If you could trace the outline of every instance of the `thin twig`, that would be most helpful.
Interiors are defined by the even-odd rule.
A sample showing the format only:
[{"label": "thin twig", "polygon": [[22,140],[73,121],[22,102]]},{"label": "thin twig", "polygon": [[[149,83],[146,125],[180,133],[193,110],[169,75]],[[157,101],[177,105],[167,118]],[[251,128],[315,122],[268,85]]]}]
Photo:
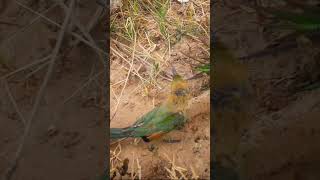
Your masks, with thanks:
[{"label": "thin twig", "polygon": [[36,98],[35,103],[32,109],[31,113],[30,118],[27,122],[22,138],[21,142],[16,152],[15,157],[11,165],[8,169],[3,178],[5,180],[10,180],[13,174],[17,167],[20,158],[22,153],[23,148],[26,142],[26,139],[29,134],[33,120],[38,110],[38,108],[42,99],[47,85],[53,71],[54,64],[63,40],[72,12],[74,5],[74,1],[76,0],[71,0],[69,4],[69,10],[66,16],[64,21],[60,33],[59,31],[58,39],[57,41],[51,57],[49,67],[43,82],[41,86],[38,94]]}]

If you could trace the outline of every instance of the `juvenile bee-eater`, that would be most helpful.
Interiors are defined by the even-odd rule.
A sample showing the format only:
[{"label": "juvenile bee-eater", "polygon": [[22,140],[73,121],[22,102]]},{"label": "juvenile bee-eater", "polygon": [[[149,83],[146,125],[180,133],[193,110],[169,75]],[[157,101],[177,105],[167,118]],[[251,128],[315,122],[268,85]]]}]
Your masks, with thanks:
[{"label": "juvenile bee-eater", "polygon": [[124,128],[110,128],[110,135],[111,139],[116,139],[130,137],[138,138],[138,137],[142,138],[145,142],[149,142],[154,139],[156,139],[167,133],[184,125],[186,121],[185,113],[185,109],[187,105],[189,97],[189,93],[188,86],[187,82],[179,75],[177,73],[173,67],[172,71],[173,77],[171,84],[171,91],[166,101],[160,106],[155,108],[137,120],[132,126]]}]

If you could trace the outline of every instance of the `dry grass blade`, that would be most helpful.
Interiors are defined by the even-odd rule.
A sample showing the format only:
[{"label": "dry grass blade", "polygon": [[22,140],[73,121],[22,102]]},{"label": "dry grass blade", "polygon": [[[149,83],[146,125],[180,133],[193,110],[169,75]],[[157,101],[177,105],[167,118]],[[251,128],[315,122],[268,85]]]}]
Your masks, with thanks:
[{"label": "dry grass blade", "polygon": [[[91,30],[98,21],[99,17],[99,15],[101,12],[101,7],[98,7],[98,9],[94,15],[91,19],[87,28],[86,28],[82,25],[78,19],[76,19],[75,15],[73,15],[71,20],[75,22],[74,23],[78,28],[84,35],[89,41],[93,46],[98,47],[96,43],[93,39],[89,32],[91,31]],[[62,104],[64,104],[66,103],[77,94],[84,88],[89,85],[91,81],[96,81],[96,78],[103,72],[99,72],[91,77],[79,88],[75,91],[72,94],[72,95],[65,99]],[[66,5],[60,0],[55,0],[64,10],[66,13],[68,10],[68,9]],[[94,49],[98,55],[101,62],[103,63],[104,59],[104,58],[101,53],[98,50]],[[78,38],[72,45],[72,47],[76,46],[80,41]],[[93,69],[92,72],[93,74]]]},{"label": "dry grass blade", "polygon": [[134,152],[132,152],[132,160],[133,162],[131,164],[131,180],[134,180],[136,176],[135,172],[134,174],[135,170],[134,166],[135,162],[134,164],[135,160],[134,162],[135,156]]},{"label": "dry grass blade", "polygon": [[[85,27],[84,30],[85,28],[87,32],[90,32],[96,24],[97,24],[101,14],[104,12],[102,7],[99,6],[95,13],[92,17],[90,21],[88,22],[87,29]],[[73,46],[76,46],[80,41],[78,38],[74,43]]]},{"label": "dry grass blade", "polygon": [[69,4],[69,9],[63,23],[62,28],[59,33],[57,41],[51,57],[49,66],[43,82],[41,85],[39,92],[37,96],[31,112],[30,118],[27,122],[22,138],[21,142],[19,145],[17,150],[13,161],[11,165],[8,169],[3,178],[5,180],[10,180],[14,172],[17,167],[17,164],[21,156],[23,148],[26,142],[26,139],[29,134],[33,120],[38,110],[38,108],[42,99],[47,85],[53,71],[54,64],[63,40],[67,27],[69,23],[74,6],[74,4],[75,0],[71,0]]},{"label": "dry grass blade", "polygon": [[139,180],[143,179],[142,178],[142,169],[140,165],[139,158],[137,157],[136,161],[137,161],[138,175]]},{"label": "dry grass blade", "polygon": [[192,178],[190,179],[195,179],[195,180],[199,179],[199,177],[196,173],[192,165],[190,165],[191,170],[192,174]]},{"label": "dry grass blade", "polygon": [[11,92],[7,81],[5,79],[4,81],[4,86],[10,100],[14,107],[16,111],[19,116],[20,119],[24,125],[26,125],[26,121],[19,108]]},{"label": "dry grass blade", "polygon": [[[26,25],[20,29],[8,36],[8,38],[2,41],[0,46],[4,43],[9,41],[14,38],[20,33],[26,30],[27,29],[41,18],[38,14],[38,16],[32,20]],[[41,14],[45,14],[57,6],[57,3],[54,4],[50,7],[42,12],[41,13]]]},{"label": "dry grass blade", "polygon": [[[119,99],[117,95],[116,96],[114,89],[113,91],[113,87],[110,87],[110,90],[113,96],[114,96],[117,102]],[[124,80],[123,79],[123,81],[124,81]]]},{"label": "dry grass blade", "polygon": [[[131,64],[126,58],[121,55],[121,53],[120,53],[112,47],[110,47],[111,51],[113,52],[119,57],[125,61],[131,66]],[[148,81],[148,80],[140,76],[139,72],[135,69],[133,67],[133,69],[132,73],[136,75],[143,81]],[[125,69],[129,71],[130,68],[124,67]],[[116,61],[113,62],[117,63]]]},{"label": "dry grass blade", "polygon": [[190,55],[185,53],[181,51],[180,52],[180,53],[189,58],[200,63],[201,64],[207,64],[207,62],[204,62],[195,57],[191,56]]},{"label": "dry grass blade", "polygon": [[102,71],[101,71],[97,73],[91,77],[76,90],[67,98],[64,100],[62,104],[64,104],[68,102],[70,100],[76,95],[83,89],[86,87],[94,80],[104,72]]},{"label": "dry grass blade", "polygon": [[128,138],[121,138],[123,139],[119,139],[114,142],[110,143],[110,145],[112,145],[116,143],[119,143],[124,140]]},{"label": "dry grass blade", "polygon": [[121,145],[119,142],[118,144],[114,151],[112,151],[111,156],[111,160],[114,159],[121,161],[121,157],[120,159],[119,156],[121,153]]},{"label": "dry grass blade", "polygon": [[44,68],[45,67],[51,62],[49,61],[47,62],[46,62],[40,65],[34,70],[23,77],[22,81],[27,79],[37,72]]},{"label": "dry grass blade", "polygon": [[[137,157],[136,156],[134,152],[132,152],[132,156],[131,171],[130,175],[131,179],[131,180],[135,180],[137,177],[138,175],[138,179],[141,180],[142,178],[141,171],[141,167],[139,162],[139,158]],[[137,167],[135,169],[135,163]]]},{"label": "dry grass blade", "polygon": [[[93,39],[91,35],[89,33],[91,29],[92,29],[94,24],[96,24],[96,23],[99,18],[99,16],[96,16],[96,13],[91,20],[90,24],[89,22],[88,30],[82,25],[78,19],[76,19],[75,15],[73,15],[71,20],[75,22],[74,23],[79,29],[83,34],[89,41],[90,43],[96,47],[98,47],[96,43]],[[56,0],[54,1],[58,1],[59,5],[63,8],[66,13],[68,9],[66,5],[60,0]],[[98,50],[94,49],[98,55],[100,59],[101,63],[102,61],[102,64],[104,59],[101,53]],[[77,40],[76,43],[80,42],[81,41]],[[98,11],[99,13],[99,9],[102,7],[99,7]],[[76,45],[75,43],[74,47]]]},{"label": "dry grass blade", "polygon": [[131,72],[133,68],[133,64],[135,56],[136,39],[136,34],[135,36],[134,45],[134,49],[132,53],[131,62],[129,70],[127,74],[127,76],[124,84],[120,94],[119,97],[119,98],[115,107],[115,110],[113,115],[111,119],[112,120],[115,116],[117,112],[118,107],[120,103],[121,99],[122,96],[125,88],[129,79]]},{"label": "dry grass blade", "polygon": [[[143,52],[141,52],[137,50],[134,51],[136,51],[136,55],[138,55],[138,58],[139,60],[140,58],[141,62],[147,65],[151,66],[152,64],[149,62],[145,60],[147,57],[148,58],[152,60],[157,60],[154,57],[153,58],[149,52],[150,51],[155,51],[153,50],[157,47],[155,46],[149,48],[150,50],[148,51],[144,49],[144,47],[139,44],[140,48],[141,48],[145,51]],[[125,52],[122,52],[126,54],[132,52],[133,50],[133,48],[132,48],[127,45],[116,40],[112,40],[112,43],[115,43],[117,46],[122,47],[123,50],[125,50]],[[143,59],[139,57],[140,56],[144,57],[146,58],[145,59]]]},{"label": "dry grass blade", "polygon": [[1,24],[5,25],[10,26],[20,27],[23,26],[17,23],[14,23],[3,20],[0,20],[0,24]]},{"label": "dry grass blade", "polygon": [[49,55],[43,58],[38,61],[36,61],[20,68],[3,76],[1,78],[0,76],[0,80],[5,79],[17,73],[32,67],[39,64],[46,62],[49,62],[49,58],[50,59],[52,55]]},{"label": "dry grass blade", "polygon": [[[140,77],[139,78],[143,84],[143,85],[147,83],[153,85],[159,89],[163,89],[154,81],[150,80],[143,77],[139,74],[139,68],[141,68],[142,64],[141,63],[139,67],[138,69],[134,68],[132,69],[132,73],[138,77]],[[110,47],[111,51],[114,53],[123,60],[131,66],[131,62],[126,59],[121,53],[122,52],[118,51],[112,47]],[[123,44],[119,43],[118,45],[123,45],[124,47],[129,49],[132,50],[131,55],[134,51],[135,52],[135,56],[137,60],[142,60],[140,61],[146,62],[150,66],[152,65],[148,62],[144,60],[140,57],[139,58],[139,53],[136,52],[138,52],[135,48],[134,50],[127,46]],[[150,59],[155,59],[154,57],[151,58],[151,54],[147,56],[150,57]],[[113,63],[118,63],[116,64],[120,65],[117,61],[113,61]],[[129,70],[129,68],[127,67],[123,67],[124,69]],[[140,56],[142,56],[141,54]]]},{"label": "dry grass blade", "polygon": [[[178,167],[175,163],[175,156],[174,154],[171,160],[168,155],[165,153],[163,153],[163,154],[169,162],[171,164],[171,168],[169,168],[165,167],[166,170],[169,174],[169,178],[172,179],[188,179],[185,174],[188,170],[179,166]],[[177,171],[179,174],[179,175],[176,173]]]},{"label": "dry grass blade", "polygon": [[[85,39],[81,36],[76,33],[72,32],[68,32],[67,30],[67,33],[69,33],[82,42],[94,49],[107,56],[109,55],[104,51],[98,47],[91,43],[87,40]],[[35,14],[39,15],[39,17],[40,17],[51,23],[56,26],[60,28],[62,28],[62,26],[49,18],[40,13],[35,11],[23,4],[16,0],[15,1],[15,2],[24,8],[30,11]]]},{"label": "dry grass blade", "polygon": [[117,167],[120,163],[122,161],[120,157],[119,157],[121,153],[121,145],[119,142],[117,146],[113,151],[110,151],[110,175],[114,173],[113,172],[117,171]]}]

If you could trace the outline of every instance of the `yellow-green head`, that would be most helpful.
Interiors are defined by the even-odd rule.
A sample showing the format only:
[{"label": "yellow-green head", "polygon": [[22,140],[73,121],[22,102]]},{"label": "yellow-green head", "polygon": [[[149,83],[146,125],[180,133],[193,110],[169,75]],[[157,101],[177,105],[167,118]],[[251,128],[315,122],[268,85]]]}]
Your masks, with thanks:
[{"label": "yellow-green head", "polygon": [[179,75],[173,67],[172,70],[172,76],[173,80],[171,83],[171,91],[168,101],[169,104],[174,106],[176,110],[180,111],[183,110],[184,110],[188,103],[189,97],[190,99],[189,89],[187,81],[182,78],[183,77]]}]

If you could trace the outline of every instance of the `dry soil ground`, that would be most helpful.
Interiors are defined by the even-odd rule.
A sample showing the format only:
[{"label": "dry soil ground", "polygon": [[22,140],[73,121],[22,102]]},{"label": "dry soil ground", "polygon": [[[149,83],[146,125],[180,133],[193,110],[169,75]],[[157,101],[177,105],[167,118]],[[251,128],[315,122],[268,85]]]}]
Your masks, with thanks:
[{"label": "dry soil ground", "polygon": [[[319,46],[315,44],[302,43],[296,48],[280,52],[275,55],[253,58],[248,61],[244,61],[250,72],[249,79],[252,95],[251,103],[247,103],[250,114],[244,119],[236,119],[232,121],[227,117],[216,120],[222,125],[215,128],[218,130],[224,128],[224,132],[220,131],[216,138],[217,139],[216,146],[220,155],[235,160],[235,168],[240,166],[244,169],[241,170],[249,179],[265,180],[264,179],[272,180],[295,179],[308,180],[320,178],[319,169],[319,143],[316,143],[319,138],[319,128],[320,130],[319,117],[320,113],[319,106],[320,93],[319,89],[307,91],[299,91],[298,87],[309,81],[319,80]],[[216,12],[216,22],[215,26],[220,29],[217,36],[239,57],[258,51],[264,48],[274,37],[268,36],[262,31],[262,27],[257,24],[257,15],[254,10],[245,7],[252,7],[253,2],[231,0],[224,4],[219,1],[215,6]],[[273,2],[270,1],[258,1],[265,6]],[[237,150],[230,150],[231,144],[241,143],[240,145],[232,148]],[[233,122],[229,124],[225,122]],[[229,148],[229,152],[225,150]]]},{"label": "dry soil ground", "polygon": [[[103,117],[103,107],[100,102],[102,98],[102,76],[94,76],[103,70],[101,62],[95,52],[83,43],[72,45],[75,39],[67,33],[60,49],[53,72],[46,89],[37,114],[32,122],[30,132],[24,141],[25,143],[18,166],[13,173],[12,180],[38,180],[49,179],[92,180],[103,171],[103,154],[104,146],[101,140],[105,138],[105,125]],[[61,25],[66,16],[62,9],[52,1],[22,0],[20,5],[14,1],[5,0],[0,2],[0,73],[1,77],[51,54],[57,41],[60,29],[43,18],[33,21],[38,15],[28,10],[29,7],[34,11],[39,12]],[[8,167],[14,162],[15,154],[22,141],[21,138],[25,130],[25,126],[12,102],[8,93],[11,92],[23,117],[28,120],[41,84],[47,70],[48,59],[42,63],[37,64],[11,76],[1,80],[0,95],[0,176],[5,174]],[[75,14],[82,24],[89,25],[92,17],[100,17],[90,31],[94,40],[103,47],[106,36],[102,21],[101,12],[94,16],[100,7],[94,2],[90,0],[75,4]],[[79,92],[67,102],[62,104],[65,100],[73,94],[78,88]],[[9,91],[5,89],[5,82],[8,82]],[[87,81],[91,78],[96,81]],[[85,87],[81,88],[86,83]]]},{"label": "dry soil ground", "polygon": [[[163,3],[170,2],[164,25],[174,42],[168,50],[167,42],[163,37],[159,29],[162,24],[157,22],[157,14],[153,14],[148,8],[142,9],[144,3],[152,9],[156,4],[155,0],[151,5],[146,1],[134,1],[130,6],[139,7],[138,14],[129,14],[128,9],[128,2],[124,1],[127,5],[114,10],[112,18],[116,31],[111,35],[112,41],[111,48],[111,90],[110,94],[111,100],[111,127],[126,127],[131,125],[140,117],[155,107],[164,102],[170,89],[169,75],[172,64],[182,76],[186,79],[196,74],[195,68],[198,60],[209,62],[209,38],[208,34],[209,28],[209,1],[201,0],[188,3],[183,5],[176,1],[158,1]],[[119,142],[113,141],[111,147],[111,176],[116,173],[115,179],[120,178],[117,168],[121,168],[125,159],[129,159],[128,168],[128,173],[135,172],[134,176],[144,179],[170,179],[183,178],[188,179],[193,178],[210,179],[210,101],[209,78],[206,74],[197,79],[189,81],[192,98],[188,110],[189,121],[183,129],[171,132],[160,139],[147,144],[141,140],[130,138]],[[136,44],[134,38],[129,42],[122,37],[129,37],[124,33],[128,30],[122,27],[133,19],[134,28],[137,33]],[[185,29],[194,28],[189,24],[195,22],[199,23],[195,28],[202,28],[199,24],[203,25],[203,30],[188,30],[180,35],[175,33],[177,20],[180,24],[185,23]],[[177,143],[170,143],[162,141],[169,138],[181,141]],[[126,175],[121,178],[132,179],[131,175]],[[137,24],[144,20],[148,20],[143,24]],[[130,75],[127,80],[128,71]],[[203,33],[200,37],[198,33]]]}]

